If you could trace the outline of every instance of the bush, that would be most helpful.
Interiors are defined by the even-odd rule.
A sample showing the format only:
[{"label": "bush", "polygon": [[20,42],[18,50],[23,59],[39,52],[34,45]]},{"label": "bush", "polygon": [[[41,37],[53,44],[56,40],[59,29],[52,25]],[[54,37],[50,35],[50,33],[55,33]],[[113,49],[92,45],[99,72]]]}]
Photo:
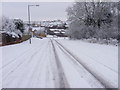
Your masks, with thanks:
[{"label": "bush", "polygon": [[[23,36],[18,38],[16,37],[13,38],[12,36],[5,33],[2,33],[2,46],[14,44],[20,43],[29,39],[30,39],[31,36],[29,35],[23,35]],[[1,46],[1,45],[0,44],[0,46]]]}]

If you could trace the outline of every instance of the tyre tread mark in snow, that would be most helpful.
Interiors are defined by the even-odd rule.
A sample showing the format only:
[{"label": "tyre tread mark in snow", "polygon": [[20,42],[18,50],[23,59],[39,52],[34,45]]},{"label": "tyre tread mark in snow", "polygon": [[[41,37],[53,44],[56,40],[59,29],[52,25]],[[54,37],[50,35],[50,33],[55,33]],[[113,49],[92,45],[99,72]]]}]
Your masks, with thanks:
[{"label": "tyre tread mark in snow", "polygon": [[[70,62],[73,66],[73,63],[75,67],[80,74],[81,74],[81,70],[82,68],[83,72],[87,73],[84,77],[83,75],[81,76],[83,79],[83,76],[86,80],[87,76],[86,78],[86,75],[90,77],[89,81],[87,78],[88,81],[91,85],[92,87],[93,85],[92,84],[93,84],[97,86],[99,89],[100,85],[103,89],[104,87],[96,78],[83,67],[80,63],[76,62],[75,58],[74,58],[67,52],[57,43],[56,44],[58,47],[62,52],[63,54],[64,52],[64,55],[68,57],[71,62]],[[91,84],[91,82],[92,82],[94,83]],[[91,81],[91,80],[92,80],[92,81]]]},{"label": "tyre tread mark in snow", "polygon": [[56,51],[55,47],[51,39],[50,38],[53,49],[56,61],[57,67],[58,67],[59,75],[59,80],[60,78],[59,84],[60,84],[59,88],[69,88],[69,84],[64,73],[64,72],[63,68],[58,57],[58,55]]},{"label": "tyre tread mark in snow", "polygon": [[[36,47],[32,49],[31,48],[26,50],[23,55],[23,52],[19,55],[6,64],[0,68],[0,70],[4,68],[17,60],[18,56],[19,57],[25,56],[29,51],[30,53],[30,49],[31,51],[35,49],[36,49]],[[41,43],[41,45],[42,45],[42,44]],[[38,46],[39,46],[39,45],[38,44]]]},{"label": "tyre tread mark in snow", "polygon": [[[26,59],[18,64],[16,67],[17,68],[12,69],[3,79],[4,80],[11,74],[16,70],[24,63],[26,63],[24,62],[28,60],[29,61],[33,59],[27,59],[29,58]],[[34,52],[30,58],[34,58],[32,57],[37,53],[38,53],[41,48],[39,49],[35,52]],[[44,45],[43,44],[43,46],[44,46]]]},{"label": "tyre tread mark in snow", "polygon": [[[38,59],[38,61],[35,67],[34,68],[33,72],[30,79],[28,85],[28,87],[31,82],[30,81],[32,81],[34,75],[37,69],[40,64],[41,60]],[[42,49],[44,50],[43,47]],[[39,51],[38,49],[38,51],[37,54]],[[47,43],[46,45],[48,45]],[[43,46],[44,46],[44,45],[43,44]]]},{"label": "tyre tread mark in snow", "polygon": [[50,65],[51,69],[51,74],[53,75],[52,79],[54,83],[54,87],[56,88],[60,87],[58,85],[59,80],[58,82],[57,75],[58,74],[57,70],[58,72],[57,67],[54,54],[53,47],[50,39],[49,49],[50,53],[49,52],[50,56],[49,54],[50,61],[51,67]]},{"label": "tyre tread mark in snow", "polygon": [[64,52],[65,50],[69,55],[73,57],[74,59],[75,60],[81,65],[91,74],[105,87],[107,89],[111,88],[111,90],[112,90],[112,87],[114,90],[115,87],[108,82],[106,81],[101,77],[91,70],[90,69],[87,65],[83,65],[85,64],[80,61],[82,60],[80,60],[68,50],[61,44],[57,41],[55,40],[54,40],[63,50],[64,48]]}]

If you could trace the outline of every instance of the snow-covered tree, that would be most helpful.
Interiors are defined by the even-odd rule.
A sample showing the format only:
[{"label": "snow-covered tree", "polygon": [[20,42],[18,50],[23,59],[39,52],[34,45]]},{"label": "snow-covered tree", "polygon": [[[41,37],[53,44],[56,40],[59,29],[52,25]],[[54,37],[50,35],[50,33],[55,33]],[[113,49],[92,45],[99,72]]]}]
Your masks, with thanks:
[{"label": "snow-covered tree", "polygon": [[2,20],[1,30],[7,33],[8,34],[13,36],[14,37],[18,37],[18,38],[22,36],[22,31],[20,31],[24,29],[23,28],[22,24],[23,24],[20,20],[16,21],[12,19],[6,18],[8,17],[3,16],[1,22]]},{"label": "snow-covered tree", "polygon": [[117,12],[117,8],[114,6],[117,6],[117,3],[113,2],[76,2],[73,6],[68,8],[67,10],[68,14],[68,21],[70,22],[69,33],[68,33],[70,37],[79,38],[77,37],[82,38],[92,38],[94,37],[98,39],[98,38],[102,39],[106,39],[113,38],[117,36],[117,16],[118,18]]},{"label": "snow-covered tree", "polygon": [[13,21],[15,25],[15,29],[16,29],[20,30],[23,34],[25,28],[24,25],[23,21],[20,19],[14,19]]},{"label": "snow-covered tree", "polygon": [[8,32],[14,32],[15,30],[15,23],[14,25],[13,20],[6,18],[8,17],[3,16],[2,19],[2,30]]}]

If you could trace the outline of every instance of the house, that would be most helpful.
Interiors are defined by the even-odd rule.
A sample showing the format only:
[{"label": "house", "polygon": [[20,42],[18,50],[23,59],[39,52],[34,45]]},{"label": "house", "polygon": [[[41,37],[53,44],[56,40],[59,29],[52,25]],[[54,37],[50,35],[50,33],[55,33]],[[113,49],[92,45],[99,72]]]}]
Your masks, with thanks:
[{"label": "house", "polygon": [[46,33],[47,35],[45,28],[46,27],[32,27],[32,30],[33,36],[37,36],[46,37]]},{"label": "house", "polygon": [[65,29],[49,29],[47,32],[47,34],[51,35],[55,35],[61,37],[66,37],[65,33]]}]

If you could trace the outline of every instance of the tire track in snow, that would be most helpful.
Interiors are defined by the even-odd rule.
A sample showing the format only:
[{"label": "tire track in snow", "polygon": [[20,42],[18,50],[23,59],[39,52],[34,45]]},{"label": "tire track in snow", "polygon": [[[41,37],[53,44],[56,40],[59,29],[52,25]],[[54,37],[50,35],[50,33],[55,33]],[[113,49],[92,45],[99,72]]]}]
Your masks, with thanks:
[{"label": "tire track in snow", "polygon": [[[101,62],[97,60],[96,60],[92,57],[91,57],[83,51],[82,52],[83,54],[88,57],[93,61],[100,64],[101,65],[112,71],[116,73],[119,73],[117,72],[119,71],[115,70],[109,66],[108,66]],[[100,56],[98,56],[102,59],[104,57]],[[88,50],[86,47],[86,52]],[[93,56],[96,57],[97,59],[97,56]]]},{"label": "tire track in snow", "polygon": [[[41,56],[44,57],[45,57],[46,53],[41,54],[43,53],[39,51],[40,52],[40,56],[41,55],[40,57],[39,55],[38,61],[37,61],[33,71],[30,77],[30,81],[29,79],[27,87],[28,86],[29,88],[29,86],[33,80],[31,79],[34,79],[35,74],[39,71],[41,66],[42,66],[43,63],[45,63],[44,59],[40,60],[40,58]],[[48,48],[48,40],[46,44],[45,42],[46,46],[44,44],[43,46],[47,48]],[[41,51],[45,52],[44,51],[44,49],[43,47]],[[38,78],[40,77],[36,77]],[[38,52],[38,54],[39,54],[39,53]],[[44,54],[44,55],[43,56],[43,54]],[[36,55],[35,54],[35,56],[36,56]],[[46,61],[46,63],[47,63],[47,62]],[[42,68],[41,67],[41,69],[42,69]],[[39,80],[40,79],[38,79],[38,80]],[[33,82],[33,84],[34,84],[34,83]]]},{"label": "tire track in snow", "polygon": [[112,88],[110,89],[114,88],[113,89],[117,87],[114,86],[109,82],[105,80],[104,79],[104,78],[99,76],[98,74],[94,72],[86,65],[82,62],[80,61],[82,60],[80,60],[73,54],[68,50],[61,44],[57,41],[55,40],[54,40],[59,46],[61,49],[65,51],[64,54],[66,51],[67,54],[73,58],[74,58],[74,60],[85,68],[91,75],[95,77],[97,81],[98,81],[107,89]]},{"label": "tire track in snow", "polygon": [[[4,68],[10,64],[15,62],[19,57],[23,57],[27,55],[25,54],[29,54],[27,53],[33,51],[33,50],[38,48],[39,45],[35,46],[37,47],[30,49],[32,48],[25,50],[27,51],[22,52],[21,54],[17,56],[9,62],[1,67],[0,70]],[[41,46],[44,42],[41,44],[40,44]],[[23,53],[24,53],[24,54],[23,55]]]},{"label": "tire track in snow", "polygon": [[[29,52],[28,54],[27,52],[27,58],[28,56],[29,58],[24,59],[24,56],[26,56],[25,54],[22,58],[21,56],[22,61],[15,67],[6,74],[8,75],[4,75],[3,80],[2,78],[3,82],[6,78],[7,79],[8,76],[14,72],[23,64],[27,61],[28,62],[32,60],[33,56],[35,56],[36,53],[38,53],[41,48],[37,49],[39,48],[37,46],[36,49],[31,49],[35,51],[34,53],[31,53],[33,54],[29,57]],[[44,44],[41,45],[44,46],[45,42]],[[18,59],[17,61],[19,61]],[[37,50],[38,51],[36,51],[36,50]]]},{"label": "tire track in snow", "polygon": [[[71,67],[75,68],[78,73],[79,73],[79,77],[83,78],[84,80],[88,82],[92,89],[93,88],[104,88],[104,86],[97,80],[95,79],[97,78],[92,77],[94,76],[90,74],[80,63],[76,62],[76,60],[74,60],[74,58],[67,53],[64,49],[60,47],[58,43],[54,42],[57,44],[55,44],[61,52],[59,53],[63,53],[63,57],[66,57],[68,59],[64,60],[71,65]],[[64,61],[63,64],[66,64]],[[73,71],[73,73],[74,73],[74,72]],[[69,78],[68,79],[69,81]],[[76,78],[75,77],[75,79],[76,79]],[[78,77],[78,79],[79,79],[79,78]]]},{"label": "tire track in snow", "polygon": [[55,47],[53,42],[50,38],[53,49],[54,54],[57,66],[59,78],[59,83],[58,81],[59,87],[60,88],[69,88],[70,87],[65,75],[64,72],[63,68],[60,61],[58,57],[58,55],[55,48]]},{"label": "tire track in snow", "polygon": [[59,78],[58,72],[59,72],[57,68],[56,62],[54,54],[53,47],[51,43],[51,41],[50,39],[49,46],[49,65],[50,69],[49,69],[51,74],[52,78],[51,78],[54,85],[54,88],[59,88],[59,82],[58,78]]},{"label": "tire track in snow", "polygon": [[[47,73],[45,69],[45,72],[44,70],[46,67],[47,66],[43,67],[43,64],[48,64],[47,63],[49,62],[46,60],[47,56],[46,58],[46,53],[44,53],[44,51],[47,52],[46,49],[47,51],[49,47],[47,46],[49,46],[48,41],[44,43],[46,44],[42,46],[44,46],[45,47],[40,47],[37,49],[42,48],[42,50],[39,50],[39,52],[33,56],[35,57],[31,59],[33,60],[29,60],[32,61],[28,63],[27,61],[24,65],[22,65],[18,70],[13,73],[12,74],[8,79],[10,79],[9,82],[7,82],[8,84],[9,85],[5,84],[6,86],[12,88],[10,87],[19,88],[29,88],[27,87],[32,88],[46,88],[47,81],[47,77],[50,75],[46,74],[44,78],[43,74],[41,77],[41,74],[45,73],[43,72]],[[14,77],[16,77],[17,73],[19,74],[20,71],[20,78],[18,75],[18,77],[13,79],[13,80],[9,78],[16,76]],[[51,83],[48,83],[49,84],[51,85]],[[40,77],[41,79],[39,79]],[[40,80],[42,79],[42,81]],[[48,53],[49,55],[49,52]]]}]

